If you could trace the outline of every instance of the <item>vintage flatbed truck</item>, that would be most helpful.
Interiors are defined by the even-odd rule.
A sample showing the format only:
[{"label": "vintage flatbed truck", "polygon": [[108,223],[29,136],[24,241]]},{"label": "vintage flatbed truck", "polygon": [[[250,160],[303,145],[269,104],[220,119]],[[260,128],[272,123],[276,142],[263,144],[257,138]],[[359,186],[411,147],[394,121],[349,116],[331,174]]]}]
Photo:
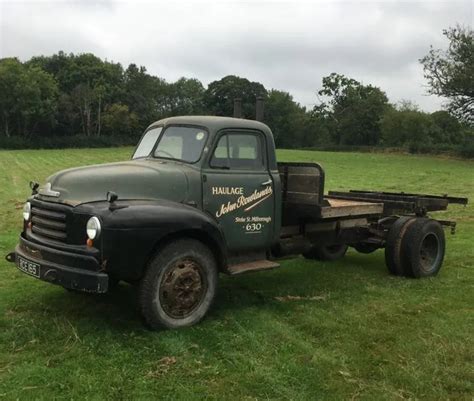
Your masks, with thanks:
[{"label": "vintage flatbed truck", "polygon": [[261,122],[228,117],[191,116],[168,118],[151,124],[142,137],[130,161],[69,169],[51,175],[43,186],[30,182],[32,193],[23,210],[24,227],[15,250],[6,257],[25,273],[70,290],[105,293],[121,280],[137,285],[139,310],[150,328],[176,328],[194,324],[204,317],[214,299],[219,272],[234,275],[279,267],[278,257],[301,254],[310,259],[331,260],[343,257],[349,245],[364,254],[385,247],[385,260],[390,273],[398,276],[423,277],[436,275],[442,265],[445,249],[444,225],[454,229],[456,223],[431,219],[426,213],[446,209],[450,203],[466,204],[468,199],[444,196],[364,191],[334,191],[324,194],[324,169],[317,163],[277,163],[272,132]]}]

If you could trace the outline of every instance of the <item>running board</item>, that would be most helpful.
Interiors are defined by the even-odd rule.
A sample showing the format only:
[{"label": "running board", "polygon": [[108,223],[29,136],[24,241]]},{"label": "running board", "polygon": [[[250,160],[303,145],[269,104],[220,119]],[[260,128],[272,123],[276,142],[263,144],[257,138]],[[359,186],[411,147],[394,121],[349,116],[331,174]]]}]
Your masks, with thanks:
[{"label": "running board", "polygon": [[245,273],[273,269],[281,266],[277,263],[269,260],[263,260],[253,261],[244,263],[236,264],[229,266],[228,271],[230,275],[236,275]]}]

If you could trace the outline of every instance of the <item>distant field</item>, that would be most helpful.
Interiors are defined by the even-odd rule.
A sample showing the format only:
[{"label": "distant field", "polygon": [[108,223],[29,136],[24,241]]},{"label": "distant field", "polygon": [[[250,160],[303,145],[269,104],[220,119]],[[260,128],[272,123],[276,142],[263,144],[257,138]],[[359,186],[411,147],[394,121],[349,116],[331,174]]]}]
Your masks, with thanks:
[{"label": "distant field", "polygon": [[[187,399],[244,400],[264,399],[321,400],[473,400],[474,384],[474,207],[453,206],[450,211],[437,215],[458,220],[457,236],[447,234],[448,246],[444,267],[437,278],[418,281],[387,275],[382,250],[367,256],[351,251],[338,263],[318,263],[299,258],[283,262],[281,269],[233,278],[222,278],[216,303],[209,316],[198,326],[183,330],[154,333],[144,329],[136,313],[135,293],[132,287],[123,284],[115,293],[99,296],[71,294],[61,288],[26,277],[2,258],[14,247],[21,224],[21,207],[29,192],[28,181],[42,181],[51,173],[68,167],[128,159],[132,148],[0,151],[0,313],[0,399],[75,400]],[[376,189],[467,196],[474,202],[474,162],[415,156],[357,153],[338,153],[282,150],[277,153],[281,161],[320,161],[326,170],[326,189]]]}]

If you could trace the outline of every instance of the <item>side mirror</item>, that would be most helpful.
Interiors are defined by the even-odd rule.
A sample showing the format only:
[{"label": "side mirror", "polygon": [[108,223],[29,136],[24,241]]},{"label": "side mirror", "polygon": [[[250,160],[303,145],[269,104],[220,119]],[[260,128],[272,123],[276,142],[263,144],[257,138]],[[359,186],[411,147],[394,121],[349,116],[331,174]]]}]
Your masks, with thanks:
[{"label": "side mirror", "polygon": [[32,190],[32,195],[34,195],[38,193],[37,188],[38,190],[39,185],[40,184],[34,181],[30,181],[29,185],[31,190]]},{"label": "side mirror", "polygon": [[118,195],[114,192],[112,191],[108,191],[106,195],[106,199],[109,203],[113,203],[114,202],[118,199]]}]

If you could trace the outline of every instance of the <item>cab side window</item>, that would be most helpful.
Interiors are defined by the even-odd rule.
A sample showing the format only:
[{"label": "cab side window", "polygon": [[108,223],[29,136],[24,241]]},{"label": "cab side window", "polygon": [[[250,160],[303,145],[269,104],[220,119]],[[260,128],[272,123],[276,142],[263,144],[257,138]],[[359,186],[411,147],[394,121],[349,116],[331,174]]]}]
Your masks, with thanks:
[{"label": "cab side window", "polygon": [[226,133],[220,137],[210,162],[210,167],[219,168],[243,170],[260,170],[264,169],[263,147],[261,136],[257,134],[245,133]]}]

